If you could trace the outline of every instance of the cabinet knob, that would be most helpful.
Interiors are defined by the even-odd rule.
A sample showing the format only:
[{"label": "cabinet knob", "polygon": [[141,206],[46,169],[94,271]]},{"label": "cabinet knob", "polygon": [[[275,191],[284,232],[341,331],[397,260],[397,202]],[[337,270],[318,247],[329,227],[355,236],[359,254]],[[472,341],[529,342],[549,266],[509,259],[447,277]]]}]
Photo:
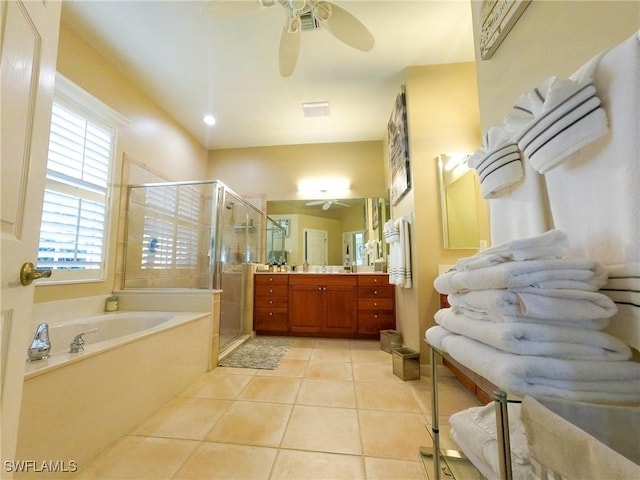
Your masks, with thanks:
[{"label": "cabinet knob", "polygon": [[377,295],[378,293],[378,292],[376,289],[373,293],[375,294],[373,295]]},{"label": "cabinet knob", "polygon": [[374,306],[378,306],[378,303],[376,302],[374,302]]},{"label": "cabinet knob", "polygon": [[377,280],[379,279],[375,278],[373,279],[374,283],[377,283],[379,281]]},{"label": "cabinet knob", "polygon": [[271,289],[269,289],[269,293],[273,293],[273,290]]},{"label": "cabinet knob", "polygon": [[269,304],[273,304],[273,300],[269,300]]},{"label": "cabinet knob", "polygon": [[374,318],[378,319],[376,318],[378,318],[378,314],[374,314]]},{"label": "cabinet knob", "polygon": [[273,316],[273,312],[269,312],[269,316]]}]

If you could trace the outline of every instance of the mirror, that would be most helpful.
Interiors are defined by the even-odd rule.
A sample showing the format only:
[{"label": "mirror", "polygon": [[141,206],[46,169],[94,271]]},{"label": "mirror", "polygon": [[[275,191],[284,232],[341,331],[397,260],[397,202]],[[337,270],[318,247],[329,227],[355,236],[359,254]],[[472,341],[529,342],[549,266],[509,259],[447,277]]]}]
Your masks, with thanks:
[{"label": "mirror", "polygon": [[470,154],[442,154],[437,157],[437,164],[439,184],[442,221],[443,243],[445,249],[477,249],[480,245],[479,218],[478,213],[478,186],[475,172],[466,165]]},{"label": "mirror", "polygon": [[267,214],[274,222],[288,226],[284,241],[287,263],[291,265],[302,265],[306,260],[311,265],[344,265],[347,260],[347,251],[349,262],[358,266],[371,265],[379,258],[386,258],[386,246],[382,229],[384,223],[389,217],[389,201],[385,198],[356,198],[358,199],[301,200],[267,201]]}]

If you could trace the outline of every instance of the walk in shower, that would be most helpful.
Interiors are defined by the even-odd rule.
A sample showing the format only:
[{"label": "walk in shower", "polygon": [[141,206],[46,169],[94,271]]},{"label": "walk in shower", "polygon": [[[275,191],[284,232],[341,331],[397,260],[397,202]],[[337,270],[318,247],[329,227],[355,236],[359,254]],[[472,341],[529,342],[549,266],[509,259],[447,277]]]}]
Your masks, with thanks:
[{"label": "walk in shower", "polygon": [[259,210],[236,194],[221,182],[217,181],[199,182],[160,183],[130,186],[128,190],[127,237],[125,249],[124,289],[168,288],[221,289],[220,351],[245,333],[246,286],[250,278],[250,264],[262,262],[264,258],[262,235],[264,216]]}]

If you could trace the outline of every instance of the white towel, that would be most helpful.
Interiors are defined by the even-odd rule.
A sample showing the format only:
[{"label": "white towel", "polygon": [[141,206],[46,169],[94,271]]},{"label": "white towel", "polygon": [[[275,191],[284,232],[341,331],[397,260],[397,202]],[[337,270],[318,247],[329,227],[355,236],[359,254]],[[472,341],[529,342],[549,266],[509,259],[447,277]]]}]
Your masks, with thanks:
[{"label": "white towel", "polygon": [[383,227],[383,231],[385,238],[386,243],[392,243],[400,241],[400,233],[397,226],[393,220],[388,220]]},{"label": "white towel", "polygon": [[484,136],[483,146],[470,157],[468,165],[476,170],[480,181],[482,196],[487,199],[498,197],[509,187],[520,181],[524,174],[520,152],[516,143],[510,139],[503,128],[493,127]]},{"label": "white towel", "polygon": [[576,320],[566,319],[557,319],[541,318],[523,315],[507,315],[496,313],[492,313],[480,312],[472,310],[468,310],[461,307],[452,306],[451,308],[458,313],[464,313],[467,317],[482,321],[500,323],[531,323],[562,326],[592,330],[604,330],[610,323],[610,318],[601,318],[595,319],[581,318]]},{"label": "white towel", "polygon": [[576,321],[607,318],[613,316],[618,310],[614,301],[603,293],[583,290],[561,289],[544,289],[532,287],[526,287],[521,289],[509,290],[479,290],[452,294],[448,295],[448,301],[451,306],[462,308],[476,312],[491,313],[513,316],[522,316],[551,320]]},{"label": "white towel", "polygon": [[[594,77],[595,83],[610,121],[610,133],[584,148],[545,175],[550,206],[555,226],[568,234],[571,239],[571,256],[588,257],[606,264],[622,264],[640,261],[640,187],[640,115],[640,41],[636,32],[632,37],[605,53],[598,63]],[[573,75],[582,78],[586,65]]]},{"label": "white towel", "polygon": [[405,218],[401,218],[395,221],[393,230],[398,231],[398,240],[390,242],[390,249],[388,269],[389,277],[389,283],[404,288],[411,288],[412,284],[411,259],[411,251],[410,242],[409,223]]},{"label": "white towel", "polygon": [[[474,407],[456,413],[450,416],[451,436],[461,449],[488,479],[500,479],[500,467],[498,453],[497,429],[495,407],[494,403],[490,403],[484,406]],[[509,403],[507,407],[508,411],[512,472],[515,479],[527,479],[529,460],[528,448],[524,428],[520,419],[520,403]],[[473,459],[478,459],[482,463],[478,465]]]},{"label": "white towel", "polygon": [[569,250],[569,242],[565,233],[557,229],[553,229],[536,236],[513,240],[484,250],[471,257],[466,257],[459,259],[456,263],[456,270],[468,270],[495,265],[508,261],[520,261],[546,259],[558,259],[566,256]]},{"label": "white towel", "polygon": [[465,271],[450,271],[437,277],[434,282],[434,287],[439,293],[448,294],[472,290],[519,288],[530,286],[541,288],[565,288],[583,290],[596,290],[606,283],[607,272],[600,264],[587,259],[557,259],[555,260],[537,260],[518,262],[508,262],[493,266]]},{"label": "white towel", "polygon": [[[607,117],[593,84],[584,84],[569,80],[554,79],[546,89],[536,88],[529,97],[534,117],[531,122],[516,139],[520,148],[536,170],[542,174],[555,167],[569,156],[608,132]],[[540,102],[540,111],[536,112],[536,100]]]},{"label": "white towel", "polygon": [[503,352],[461,335],[449,335],[442,339],[443,349],[464,366],[474,371],[495,385],[510,393],[520,396],[530,395],[556,397],[585,402],[621,404],[626,403],[636,403],[640,401],[640,363],[629,361],[600,361],[566,360],[544,357],[517,355]]},{"label": "white towel", "polygon": [[640,349],[640,262],[619,265],[608,265],[609,275],[608,281],[600,291],[611,299],[617,307],[618,311],[611,319],[607,332],[615,336],[636,349]]},{"label": "white towel", "polygon": [[429,328],[425,331],[425,339],[428,344],[440,350],[444,350],[443,341],[446,336],[454,335],[453,333],[441,326],[437,325]]},{"label": "white towel", "polygon": [[631,349],[621,341],[606,333],[580,328],[575,328],[544,324],[526,323],[503,323],[489,322],[473,319],[451,309],[440,309],[435,316],[436,322],[451,332],[466,336],[503,351],[520,355],[529,355],[578,360],[620,361],[627,360],[631,357]]}]

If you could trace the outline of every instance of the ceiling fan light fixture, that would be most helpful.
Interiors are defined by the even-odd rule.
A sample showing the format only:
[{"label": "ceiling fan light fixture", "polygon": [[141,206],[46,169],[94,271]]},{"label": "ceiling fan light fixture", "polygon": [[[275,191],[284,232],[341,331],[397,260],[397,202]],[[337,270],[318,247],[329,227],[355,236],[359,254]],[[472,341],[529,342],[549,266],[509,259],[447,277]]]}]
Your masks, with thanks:
[{"label": "ceiling fan light fixture", "polygon": [[326,117],[330,116],[330,105],[328,101],[321,102],[306,102],[302,104],[303,111],[305,118],[322,117]]}]

